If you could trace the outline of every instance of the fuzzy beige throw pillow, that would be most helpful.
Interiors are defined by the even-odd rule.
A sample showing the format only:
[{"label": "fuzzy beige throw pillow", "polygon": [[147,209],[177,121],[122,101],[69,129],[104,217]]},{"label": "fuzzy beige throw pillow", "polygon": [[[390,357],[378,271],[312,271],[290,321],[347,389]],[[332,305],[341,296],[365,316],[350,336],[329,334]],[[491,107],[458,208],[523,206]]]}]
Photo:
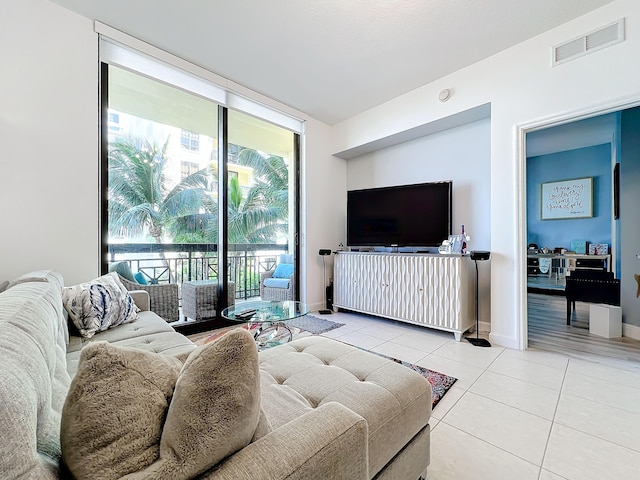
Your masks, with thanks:
[{"label": "fuzzy beige throw pillow", "polygon": [[176,358],[156,353],[98,342],[87,345],[82,351],[76,376],[73,380],[62,413],[61,438],[63,460],[76,480],[157,479],[188,479],[196,477],[257,438],[269,432],[270,426],[260,407],[260,391],[257,349],[252,335],[245,329],[238,328],[211,343],[194,350],[183,364]]},{"label": "fuzzy beige throw pillow", "polygon": [[72,382],[62,411],[61,432],[61,442],[63,461],[76,479],[118,479],[125,475],[145,468],[157,460],[163,423],[182,364],[177,358],[131,348],[120,347],[104,342],[95,342],[84,347],[81,353],[77,373]]},{"label": "fuzzy beige throw pillow", "polygon": [[214,342],[200,347],[189,356],[180,373],[165,423],[160,443],[160,459],[145,470],[125,478],[129,479],[189,479],[201,474],[225,458],[249,444],[257,428],[260,415],[260,390],[257,346],[252,336],[247,330],[239,328],[229,332]]}]

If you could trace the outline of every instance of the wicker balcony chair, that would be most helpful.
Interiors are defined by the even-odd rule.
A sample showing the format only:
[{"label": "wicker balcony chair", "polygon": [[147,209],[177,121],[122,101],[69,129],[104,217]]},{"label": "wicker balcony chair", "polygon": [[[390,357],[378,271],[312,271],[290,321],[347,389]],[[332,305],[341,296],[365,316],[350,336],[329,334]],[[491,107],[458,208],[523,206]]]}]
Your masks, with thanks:
[{"label": "wicker balcony chair", "polygon": [[179,291],[178,284],[142,284],[137,282],[127,262],[123,261],[110,264],[109,271],[117,272],[120,280],[127,290],[131,291],[136,290],[143,290],[148,292],[150,300],[150,310],[168,322],[173,322],[179,320],[180,316],[179,309]]},{"label": "wicker balcony chair", "polygon": [[[262,300],[275,301],[295,300],[295,288],[296,276],[294,272],[293,261],[293,256],[289,254],[281,254],[280,261],[276,269],[261,273],[260,290],[260,296]],[[286,273],[281,275],[281,271]]]},{"label": "wicker balcony chair", "polygon": [[156,284],[144,285],[128,280],[121,275],[118,276],[127,290],[143,290],[148,292],[150,300],[150,310],[168,322],[173,322],[179,320],[180,316],[179,311],[179,291],[178,284],[173,283],[169,284]]}]

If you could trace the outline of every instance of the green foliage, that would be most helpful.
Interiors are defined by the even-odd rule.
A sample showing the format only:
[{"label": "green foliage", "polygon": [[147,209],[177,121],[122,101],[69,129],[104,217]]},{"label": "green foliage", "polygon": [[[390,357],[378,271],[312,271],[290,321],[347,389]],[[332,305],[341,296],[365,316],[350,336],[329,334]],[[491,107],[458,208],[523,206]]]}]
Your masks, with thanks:
[{"label": "green foliage", "polygon": [[288,225],[288,168],[283,159],[276,156],[267,156],[253,149],[246,148],[239,151],[237,158],[238,164],[254,168],[254,184],[247,193],[246,197],[239,201],[239,186],[233,184],[235,179],[231,180],[228,218],[229,222],[228,231],[230,243],[266,243],[275,242],[278,236],[287,233]]},{"label": "green foliage", "polygon": [[[140,236],[147,231],[158,242],[169,239],[176,243],[218,243],[218,226],[217,203],[209,192],[216,189],[214,185],[209,185],[209,180],[216,177],[217,170],[214,166],[200,170],[185,178],[171,189],[163,170],[168,160],[166,154],[168,138],[162,146],[151,144],[147,139],[121,138],[109,144],[109,192],[108,213],[109,231],[112,236],[121,235],[128,237]],[[235,177],[230,180],[228,192],[228,231],[229,243],[274,243],[279,235],[286,235],[288,227],[288,167],[281,157],[269,156],[252,149],[240,148],[235,161],[254,170],[254,184],[245,193]]]},{"label": "green foliage", "polygon": [[151,144],[147,139],[119,138],[109,145],[109,190],[108,213],[109,231],[111,235],[125,234],[127,237],[140,236],[147,228],[150,235],[159,242],[163,239],[167,229],[174,230],[176,225],[184,222],[185,218],[196,214],[202,210],[211,208],[212,202],[207,192],[209,171],[205,169],[193,173],[171,188],[164,173],[164,168],[167,162],[166,152],[168,140],[161,146]]}]

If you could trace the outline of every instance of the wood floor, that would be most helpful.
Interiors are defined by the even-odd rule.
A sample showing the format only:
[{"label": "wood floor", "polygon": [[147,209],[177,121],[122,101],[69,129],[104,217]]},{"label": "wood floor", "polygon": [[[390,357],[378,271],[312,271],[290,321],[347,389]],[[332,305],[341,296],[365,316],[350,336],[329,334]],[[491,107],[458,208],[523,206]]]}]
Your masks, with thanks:
[{"label": "wood floor", "polygon": [[609,357],[640,362],[640,341],[624,337],[617,339],[608,339],[589,334],[589,303],[576,302],[576,310],[572,317],[571,326],[566,326],[566,300],[564,296],[535,293],[528,293],[528,334],[529,346],[544,350],[548,350],[578,356],[588,353]]}]

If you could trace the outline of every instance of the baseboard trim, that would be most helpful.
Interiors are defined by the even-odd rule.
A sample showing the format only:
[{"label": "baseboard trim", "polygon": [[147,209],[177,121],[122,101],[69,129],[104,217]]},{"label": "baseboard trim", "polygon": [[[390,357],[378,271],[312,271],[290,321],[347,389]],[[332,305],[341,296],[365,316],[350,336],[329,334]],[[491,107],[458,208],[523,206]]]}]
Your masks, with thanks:
[{"label": "baseboard trim", "polygon": [[623,337],[628,337],[636,340],[640,340],[640,327],[635,325],[624,323],[622,323],[622,331]]},{"label": "baseboard trim", "polygon": [[[481,335],[483,333],[489,333],[491,329],[491,322],[479,321],[478,324]],[[475,324],[474,327],[475,329]]]},{"label": "baseboard trim", "polygon": [[507,348],[519,350],[518,340],[517,338],[498,335],[494,333],[489,333],[489,339],[492,344],[502,346]]}]

